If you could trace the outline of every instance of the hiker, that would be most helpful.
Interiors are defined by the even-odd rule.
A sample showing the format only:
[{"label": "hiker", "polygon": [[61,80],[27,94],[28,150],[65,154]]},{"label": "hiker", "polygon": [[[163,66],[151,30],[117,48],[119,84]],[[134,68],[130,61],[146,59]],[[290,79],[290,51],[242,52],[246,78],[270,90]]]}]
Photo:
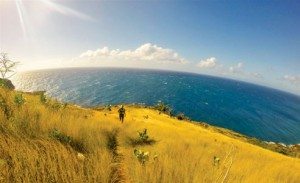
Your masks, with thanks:
[{"label": "hiker", "polygon": [[119,118],[122,123],[123,123],[125,115],[125,109],[123,105],[122,105],[120,109],[118,110],[119,114]]}]

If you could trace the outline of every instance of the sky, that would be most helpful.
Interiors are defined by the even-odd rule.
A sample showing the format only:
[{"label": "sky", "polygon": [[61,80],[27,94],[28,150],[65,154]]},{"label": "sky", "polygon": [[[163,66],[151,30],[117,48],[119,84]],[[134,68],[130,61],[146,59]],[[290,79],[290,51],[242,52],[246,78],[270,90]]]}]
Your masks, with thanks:
[{"label": "sky", "polygon": [[216,1],[128,1],[50,0],[0,0],[0,52],[8,53],[10,58],[19,62],[18,71],[63,67],[123,67],[146,68],[191,72],[235,79],[250,82],[283,90],[300,95],[300,1],[254,1]]}]

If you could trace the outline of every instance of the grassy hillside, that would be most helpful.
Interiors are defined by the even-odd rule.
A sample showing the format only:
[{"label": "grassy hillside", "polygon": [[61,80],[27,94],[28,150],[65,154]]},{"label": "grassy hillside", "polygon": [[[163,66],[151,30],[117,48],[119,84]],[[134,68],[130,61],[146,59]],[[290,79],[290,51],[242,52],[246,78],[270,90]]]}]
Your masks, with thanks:
[{"label": "grassy hillside", "polygon": [[[245,137],[229,131],[204,125],[198,125],[185,121],[181,121],[152,109],[133,106],[126,106],[127,115],[123,124],[118,121],[117,107],[93,109],[87,109],[72,105],[62,104],[52,100],[48,100],[39,94],[28,94],[0,89],[0,182],[142,182],[181,182],[270,182],[300,182],[300,159],[286,156],[249,143],[249,139]],[[141,133],[147,128],[147,133]]]}]

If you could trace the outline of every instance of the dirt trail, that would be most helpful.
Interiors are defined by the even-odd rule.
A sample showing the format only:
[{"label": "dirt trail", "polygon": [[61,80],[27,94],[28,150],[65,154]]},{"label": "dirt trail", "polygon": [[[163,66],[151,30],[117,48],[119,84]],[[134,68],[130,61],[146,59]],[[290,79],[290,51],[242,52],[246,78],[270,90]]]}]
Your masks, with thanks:
[{"label": "dirt trail", "polygon": [[110,151],[112,155],[112,160],[110,168],[111,170],[109,178],[109,183],[126,183],[130,182],[125,170],[123,160],[124,160],[123,156],[118,150],[119,145],[118,140],[118,130],[116,129],[109,132],[107,132],[107,146]]}]

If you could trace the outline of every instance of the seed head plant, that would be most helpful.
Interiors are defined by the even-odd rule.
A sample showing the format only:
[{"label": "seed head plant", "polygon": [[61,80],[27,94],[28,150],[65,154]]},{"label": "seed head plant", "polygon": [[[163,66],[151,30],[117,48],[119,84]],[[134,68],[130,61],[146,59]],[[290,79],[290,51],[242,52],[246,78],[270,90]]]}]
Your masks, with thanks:
[{"label": "seed head plant", "polygon": [[134,149],[134,154],[136,158],[137,158],[141,165],[145,165],[146,162],[149,161],[149,152],[143,151],[138,149]]}]

